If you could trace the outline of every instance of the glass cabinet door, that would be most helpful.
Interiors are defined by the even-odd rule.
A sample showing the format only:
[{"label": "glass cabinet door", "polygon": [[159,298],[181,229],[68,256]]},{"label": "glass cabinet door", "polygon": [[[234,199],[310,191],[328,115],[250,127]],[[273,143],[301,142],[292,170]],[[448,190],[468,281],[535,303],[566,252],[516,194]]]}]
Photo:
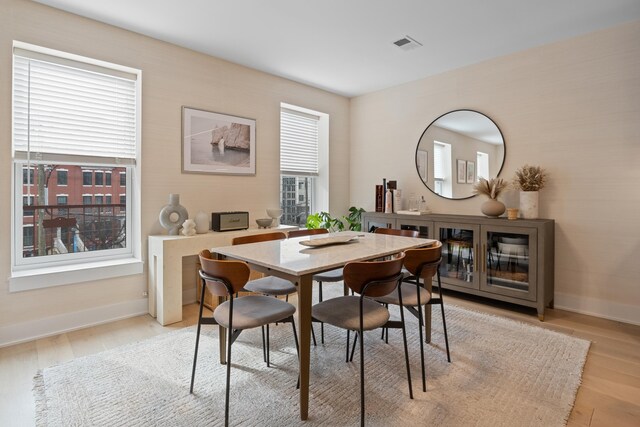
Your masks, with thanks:
[{"label": "glass cabinet door", "polygon": [[442,281],[456,285],[469,288],[478,289],[478,278],[476,264],[476,258],[478,247],[479,226],[466,224],[458,224],[436,223],[436,238],[442,242],[442,261],[440,267],[440,273]]},{"label": "glass cabinet door", "polygon": [[536,262],[537,240],[535,230],[513,227],[494,227],[482,226],[482,251],[484,255],[482,262],[482,272],[483,278],[480,285],[481,289],[490,292],[535,301],[536,297]]},{"label": "glass cabinet door", "polygon": [[433,238],[433,231],[434,223],[431,221],[425,221],[405,219],[396,219],[396,228],[403,230],[411,230],[418,231],[420,238]]},{"label": "glass cabinet door", "polygon": [[364,218],[362,231],[367,232],[374,232],[378,228],[395,228],[395,219],[383,216],[384,214],[377,215],[373,215],[367,214]]}]

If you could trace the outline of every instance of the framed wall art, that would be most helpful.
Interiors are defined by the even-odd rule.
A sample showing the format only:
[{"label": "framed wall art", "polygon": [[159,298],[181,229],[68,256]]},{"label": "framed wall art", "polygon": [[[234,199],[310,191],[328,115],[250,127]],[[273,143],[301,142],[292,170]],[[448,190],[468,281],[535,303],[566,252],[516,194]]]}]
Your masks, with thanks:
[{"label": "framed wall art", "polygon": [[458,184],[462,184],[466,183],[466,166],[467,162],[464,160],[458,159],[457,162],[457,182]]},{"label": "framed wall art", "polygon": [[243,175],[256,175],[256,120],[218,113],[187,107],[182,107],[182,171],[186,173],[201,173]]},{"label": "framed wall art", "polygon": [[475,183],[475,162],[471,161],[467,161],[466,164],[466,183],[471,184]]}]

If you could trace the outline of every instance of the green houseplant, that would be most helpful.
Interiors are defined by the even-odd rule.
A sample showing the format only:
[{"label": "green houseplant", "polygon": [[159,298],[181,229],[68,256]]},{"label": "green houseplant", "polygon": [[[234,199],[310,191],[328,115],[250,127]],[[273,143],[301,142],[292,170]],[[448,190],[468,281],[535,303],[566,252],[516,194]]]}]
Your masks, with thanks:
[{"label": "green houseplant", "polygon": [[366,211],[361,208],[357,208],[353,206],[349,208],[349,214],[340,218],[334,218],[327,212],[322,211],[308,216],[306,222],[307,229],[325,228],[332,232],[345,230],[345,222],[346,224],[346,229],[353,231],[361,231],[361,214]]}]

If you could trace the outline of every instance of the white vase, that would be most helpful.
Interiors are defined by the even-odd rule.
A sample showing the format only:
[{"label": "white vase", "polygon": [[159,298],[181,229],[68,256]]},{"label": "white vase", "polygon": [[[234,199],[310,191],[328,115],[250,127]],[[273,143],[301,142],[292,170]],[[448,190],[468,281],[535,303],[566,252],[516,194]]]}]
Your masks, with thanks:
[{"label": "white vase", "polygon": [[539,191],[520,191],[520,195],[519,208],[522,218],[527,219],[534,219],[538,218],[539,208]]},{"label": "white vase", "polygon": [[208,215],[204,212],[200,211],[195,217],[196,228],[196,232],[199,234],[207,233],[209,230],[209,220]]}]

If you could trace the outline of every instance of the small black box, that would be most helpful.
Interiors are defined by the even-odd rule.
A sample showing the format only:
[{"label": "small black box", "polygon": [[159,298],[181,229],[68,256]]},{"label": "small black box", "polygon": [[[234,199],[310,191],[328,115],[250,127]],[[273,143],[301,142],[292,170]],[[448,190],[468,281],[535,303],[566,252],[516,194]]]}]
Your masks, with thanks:
[{"label": "small black box", "polygon": [[248,212],[243,212],[240,211],[236,212],[212,212],[212,231],[223,231],[240,230],[249,228],[249,216]]}]

